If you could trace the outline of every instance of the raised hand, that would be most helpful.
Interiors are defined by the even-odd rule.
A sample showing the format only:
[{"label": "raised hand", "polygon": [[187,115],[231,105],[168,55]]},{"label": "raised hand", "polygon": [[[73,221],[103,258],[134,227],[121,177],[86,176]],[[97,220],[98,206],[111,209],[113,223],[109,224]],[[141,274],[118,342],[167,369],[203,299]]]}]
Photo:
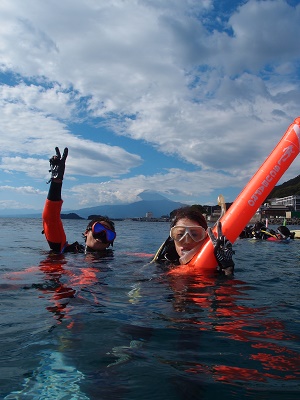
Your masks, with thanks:
[{"label": "raised hand", "polygon": [[210,226],[207,230],[209,236],[212,243],[214,247],[214,253],[217,260],[219,266],[218,270],[224,272],[226,276],[233,274],[234,267],[234,263],[232,257],[234,253],[232,247],[232,243],[223,235],[221,222],[217,222],[217,236],[216,238]]},{"label": "raised hand", "polygon": [[65,169],[65,165],[66,159],[68,155],[68,148],[66,148],[65,147],[62,158],[60,151],[58,147],[55,147],[56,155],[55,155],[49,160],[50,164],[50,168],[49,172],[51,172],[51,177],[49,181],[49,182],[54,180],[57,181],[62,181],[63,179]]}]

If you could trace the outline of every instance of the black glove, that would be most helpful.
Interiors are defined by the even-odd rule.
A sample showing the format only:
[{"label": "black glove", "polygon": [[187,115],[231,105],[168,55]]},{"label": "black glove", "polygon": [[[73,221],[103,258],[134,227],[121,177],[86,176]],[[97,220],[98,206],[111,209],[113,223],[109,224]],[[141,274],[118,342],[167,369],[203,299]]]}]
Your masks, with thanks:
[{"label": "black glove", "polygon": [[218,270],[225,273],[227,275],[233,274],[234,266],[235,265],[232,259],[233,254],[235,253],[232,248],[232,243],[223,235],[221,222],[218,222],[217,227],[217,239],[211,230],[210,226],[207,230],[209,236],[213,244],[214,248],[214,253],[218,263]]},{"label": "black glove", "polygon": [[65,148],[64,151],[62,158],[61,155],[60,151],[58,147],[55,148],[56,154],[55,156],[54,156],[49,160],[50,164],[50,168],[49,172],[51,172],[51,177],[48,183],[54,179],[58,179],[63,180],[64,173],[65,169],[65,162],[68,155],[68,148]]}]

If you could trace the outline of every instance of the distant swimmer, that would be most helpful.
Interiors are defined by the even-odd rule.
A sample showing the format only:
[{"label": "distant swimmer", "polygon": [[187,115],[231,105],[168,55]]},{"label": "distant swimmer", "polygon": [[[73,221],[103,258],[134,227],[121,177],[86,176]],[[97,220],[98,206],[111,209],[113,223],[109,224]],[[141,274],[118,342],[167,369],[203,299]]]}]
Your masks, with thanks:
[{"label": "distant swimmer", "polygon": [[246,226],[239,236],[239,238],[249,238],[273,241],[289,241],[290,239],[294,239],[295,233],[290,231],[286,226],[282,225],[275,230],[268,227],[262,222],[258,222],[251,226]]}]

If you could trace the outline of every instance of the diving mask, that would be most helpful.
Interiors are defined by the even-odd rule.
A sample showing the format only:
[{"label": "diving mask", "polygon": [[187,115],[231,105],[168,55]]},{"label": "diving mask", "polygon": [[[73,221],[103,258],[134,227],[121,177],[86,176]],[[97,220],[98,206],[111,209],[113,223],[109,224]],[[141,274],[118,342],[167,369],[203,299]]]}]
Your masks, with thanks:
[{"label": "diving mask", "polygon": [[200,242],[201,241],[205,238],[207,234],[205,229],[201,226],[179,226],[179,225],[171,228],[170,232],[170,236],[174,241],[179,242],[181,241],[189,235],[192,240],[196,242]]},{"label": "diving mask", "polygon": [[112,242],[115,240],[116,236],[116,232],[108,228],[99,222],[95,222],[91,228],[93,236],[95,239],[99,239],[103,242]]}]

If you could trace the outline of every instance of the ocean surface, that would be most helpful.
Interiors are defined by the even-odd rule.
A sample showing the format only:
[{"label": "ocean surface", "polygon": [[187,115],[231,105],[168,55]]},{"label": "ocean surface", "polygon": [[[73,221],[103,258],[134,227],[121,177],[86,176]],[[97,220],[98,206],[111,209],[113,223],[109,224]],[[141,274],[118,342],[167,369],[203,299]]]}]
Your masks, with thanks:
[{"label": "ocean surface", "polygon": [[[234,244],[236,268],[234,279],[229,279],[215,275],[181,276],[170,276],[149,262],[169,231],[169,223],[116,221],[117,236],[113,256],[102,258],[81,254],[71,254],[50,257],[39,219],[25,219],[1,218],[0,265],[0,399],[124,400],[257,399],[300,399],[300,367],[299,290],[300,240],[282,243],[241,239]],[[63,220],[68,240],[83,242],[81,234],[87,224],[86,220]]]}]

